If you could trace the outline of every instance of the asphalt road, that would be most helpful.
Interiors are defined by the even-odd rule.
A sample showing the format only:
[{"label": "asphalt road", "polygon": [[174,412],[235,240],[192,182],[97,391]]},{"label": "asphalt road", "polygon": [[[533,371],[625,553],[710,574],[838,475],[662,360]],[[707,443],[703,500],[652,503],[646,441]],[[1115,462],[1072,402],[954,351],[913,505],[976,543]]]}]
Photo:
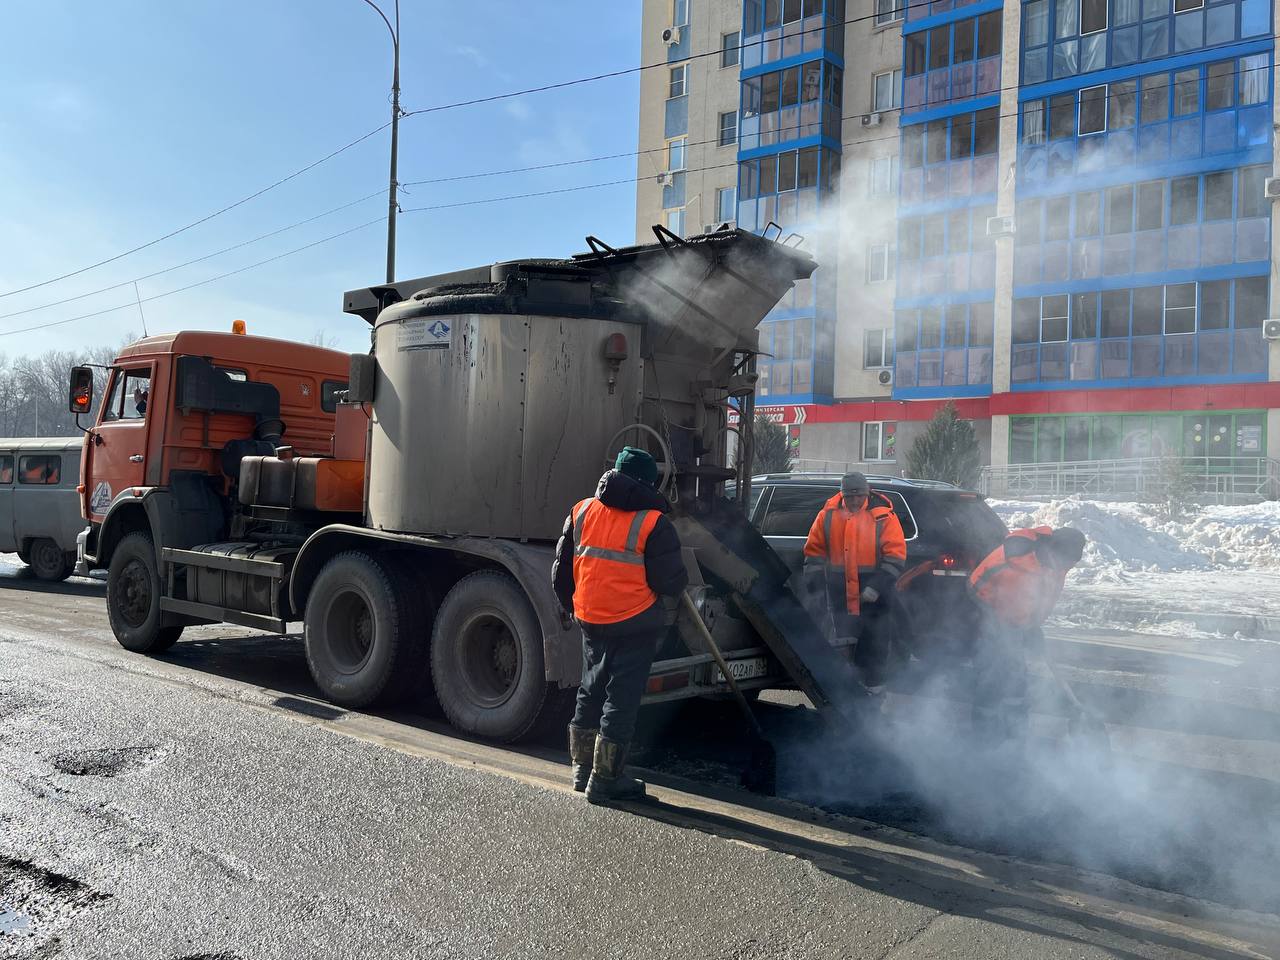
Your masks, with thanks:
[{"label": "asphalt road", "polygon": [[[1039,718],[1033,746],[975,751],[927,748],[955,719],[930,696],[894,696],[875,748],[831,744],[814,734],[810,711],[774,702],[762,711],[772,730],[794,747],[782,756],[780,799],[756,798],[731,786],[743,749],[731,712],[714,707],[652,716],[645,762],[655,765],[656,803],[625,811],[591,808],[569,790],[555,744],[507,750],[463,740],[429,717],[348,713],[316,702],[297,639],[267,638],[234,629],[201,628],[162,659],[140,658],[118,648],[106,627],[100,585],[76,581],[50,589],[0,567],[0,957],[257,958],[560,956],[770,958],[1280,957],[1280,918],[1241,887],[1267,892],[1275,876],[1252,872],[1274,835],[1261,836],[1258,806],[1278,784],[1280,650],[1255,644],[1199,644],[1135,635],[1067,636],[1063,659],[1081,696],[1107,715],[1123,764],[1095,770],[1093,754],[1046,753],[1036,743],[1054,743],[1053,718]],[[1130,849],[1200,817],[1213,802],[1237,829],[1188,834],[1166,849]],[[1085,803],[1064,813],[1053,798],[1093,780]],[[1221,857],[1199,847],[1253,832],[1256,850],[1234,845]],[[1149,835],[1128,828],[1137,800],[1154,825]],[[943,771],[952,800],[938,804],[930,771]],[[917,757],[910,765],[872,758],[905,746]],[[1186,872],[1187,859],[1214,874],[1205,891]],[[1094,815],[1107,801],[1121,817]],[[1002,807],[975,818],[996,795]]]}]

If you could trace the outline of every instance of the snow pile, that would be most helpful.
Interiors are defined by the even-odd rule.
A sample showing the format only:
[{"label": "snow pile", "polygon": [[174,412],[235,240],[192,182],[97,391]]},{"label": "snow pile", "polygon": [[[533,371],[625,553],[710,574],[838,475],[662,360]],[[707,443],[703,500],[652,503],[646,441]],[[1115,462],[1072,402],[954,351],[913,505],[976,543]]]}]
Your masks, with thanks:
[{"label": "snow pile", "polygon": [[1180,521],[1168,521],[1159,507],[1151,504],[1088,501],[1074,497],[1050,502],[990,501],[991,505],[1010,528],[1047,525],[1054,528],[1068,526],[1081,530],[1088,538],[1084,557],[1069,579],[1071,583],[1124,582],[1127,574],[1201,570],[1249,569],[1280,569],[1280,502],[1270,502],[1245,506],[1210,506]]}]

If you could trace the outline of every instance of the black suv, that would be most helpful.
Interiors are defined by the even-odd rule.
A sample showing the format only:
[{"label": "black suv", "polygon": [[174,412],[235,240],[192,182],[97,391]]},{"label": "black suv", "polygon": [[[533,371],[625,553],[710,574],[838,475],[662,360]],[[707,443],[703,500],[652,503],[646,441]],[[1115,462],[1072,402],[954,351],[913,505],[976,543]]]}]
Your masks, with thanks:
[{"label": "black suv", "polygon": [[[902,526],[907,548],[906,568],[897,585],[911,621],[911,646],[920,652],[939,644],[952,646],[959,632],[969,633],[966,615],[971,609],[965,583],[971,570],[1008,535],[1007,528],[979,494],[946,483],[869,475],[870,488],[888,499]],[[748,517],[783,560],[797,572],[802,565],[803,548],[813,522],[824,504],[839,491],[840,474],[786,473],[753,477]]]}]

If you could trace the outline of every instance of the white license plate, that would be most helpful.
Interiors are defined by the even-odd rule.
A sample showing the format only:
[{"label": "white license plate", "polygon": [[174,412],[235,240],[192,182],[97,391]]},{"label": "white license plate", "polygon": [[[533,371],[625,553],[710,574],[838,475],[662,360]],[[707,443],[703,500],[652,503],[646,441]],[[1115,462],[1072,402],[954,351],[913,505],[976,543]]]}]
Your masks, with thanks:
[{"label": "white license plate", "polygon": [[[764,676],[768,673],[768,660],[764,657],[757,657],[728,661],[727,665],[733,678],[738,681],[752,679]],[[717,665],[712,666],[712,683],[725,683],[723,672]]]}]

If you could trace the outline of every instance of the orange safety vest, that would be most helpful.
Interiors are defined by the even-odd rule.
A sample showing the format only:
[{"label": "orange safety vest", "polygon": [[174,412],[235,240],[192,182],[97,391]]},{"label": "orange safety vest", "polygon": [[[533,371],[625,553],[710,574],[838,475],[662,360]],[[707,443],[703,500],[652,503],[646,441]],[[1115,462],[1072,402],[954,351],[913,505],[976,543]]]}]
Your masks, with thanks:
[{"label": "orange safety vest", "polygon": [[610,507],[595,498],[588,498],[576,504],[572,511],[575,549],[573,565],[574,587],[574,616],[581,622],[600,625],[617,623],[631,618],[647,610],[657,599],[657,593],[648,585],[644,559],[645,546],[661,515],[659,510],[628,511]]},{"label": "orange safety vest", "polygon": [[1041,625],[1052,610],[1063,590],[1067,571],[1042,566],[1034,550],[1035,543],[1051,535],[1052,527],[1035,527],[1010,531],[1009,539],[1018,538],[1030,541],[1031,550],[1007,557],[1005,542],[993,550],[971,573],[969,584],[975,596],[992,611],[999,620],[1012,626],[1026,628]]},{"label": "orange safety vest", "polygon": [[857,615],[860,609],[860,576],[873,572],[887,557],[896,561],[900,572],[906,557],[906,545],[901,525],[892,508],[886,503],[869,504],[854,514],[844,508],[842,494],[836,494],[824,506],[811,528],[804,550],[805,556],[826,560],[834,572],[842,572],[845,580],[846,606],[850,614]]}]

